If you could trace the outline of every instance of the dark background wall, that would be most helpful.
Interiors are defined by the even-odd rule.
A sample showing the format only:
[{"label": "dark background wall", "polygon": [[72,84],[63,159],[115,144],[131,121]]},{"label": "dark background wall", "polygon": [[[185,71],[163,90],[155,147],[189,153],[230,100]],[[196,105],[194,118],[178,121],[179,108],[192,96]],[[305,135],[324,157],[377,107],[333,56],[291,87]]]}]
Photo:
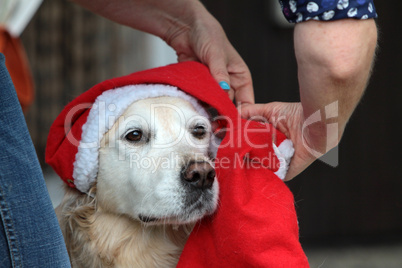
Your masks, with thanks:
[{"label": "dark background wall", "polygon": [[[400,80],[402,76],[402,40],[399,13],[402,8],[402,2],[398,0],[377,1],[376,6],[379,16],[380,40],[377,61],[371,81],[366,93],[351,120],[339,148],[339,165],[336,169],[318,161],[288,184],[294,194],[298,211],[302,241],[333,241],[341,239],[360,241],[402,240],[402,179],[401,170],[402,132],[400,120],[402,113],[402,90]],[[77,7],[67,1],[54,0],[45,2],[22,36],[23,43],[26,47],[36,81],[36,100],[26,116],[39,157],[43,160],[47,133],[51,123],[65,104],[79,93],[102,80],[142,69],[144,66],[141,62],[144,47],[138,33],[107,21]],[[252,0],[203,0],[204,4],[221,23],[234,46],[243,57],[252,72],[257,102],[282,101],[298,101],[297,69],[293,49],[292,29],[279,27],[267,14],[272,1]]]}]

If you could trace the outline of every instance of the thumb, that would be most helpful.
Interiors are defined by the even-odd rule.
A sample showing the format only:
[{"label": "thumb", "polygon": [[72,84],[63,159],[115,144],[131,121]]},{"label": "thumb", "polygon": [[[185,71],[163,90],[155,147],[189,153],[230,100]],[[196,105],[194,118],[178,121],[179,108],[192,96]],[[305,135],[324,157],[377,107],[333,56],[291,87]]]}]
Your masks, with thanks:
[{"label": "thumb", "polygon": [[248,104],[242,105],[238,107],[238,110],[241,115],[242,118],[249,119],[255,117],[260,117],[269,118],[270,114],[270,105],[269,103],[267,104]]}]

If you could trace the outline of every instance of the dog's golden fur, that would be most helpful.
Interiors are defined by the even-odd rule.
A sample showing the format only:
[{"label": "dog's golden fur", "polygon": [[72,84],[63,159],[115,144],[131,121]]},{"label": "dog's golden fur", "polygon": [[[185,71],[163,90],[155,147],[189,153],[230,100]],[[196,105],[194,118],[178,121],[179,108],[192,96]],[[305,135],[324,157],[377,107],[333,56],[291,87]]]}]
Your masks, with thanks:
[{"label": "dog's golden fur", "polygon": [[[95,198],[66,186],[66,193],[62,202],[56,210],[65,240],[73,268],[133,267],[175,267],[193,225],[182,225],[178,226],[166,225],[147,226],[124,215],[117,215],[104,210],[98,206]],[[91,190],[92,195],[96,190],[95,186]]]},{"label": "dog's golden fur", "polygon": [[[101,140],[99,151],[99,167],[95,185],[86,193],[66,187],[64,199],[56,210],[73,268],[94,268],[113,267],[117,268],[150,267],[175,267],[188,237],[195,222],[206,215],[210,215],[216,210],[219,188],[215,179],[207,178],[207,174],[215,176],[209,159],[212,131],[208,118],[202,117],[187,101],[166,96],[141,100],[131,104]],[[140,165],[133,156],[140,156],[144,159],[158,163],[165,159],[169,165],[156,164],[155,168]],[[154,141],[171,146],[161,148],[153,145]],[[181,108],[183,116],[172,110],[172,106]],[[154,104],[159,105],[154,114],[150,113]],[[135,131],[138,139],[127,138]],[[178,141],[170,145],[176,138]],[[201,135],[197,135],[201,129]]]}]

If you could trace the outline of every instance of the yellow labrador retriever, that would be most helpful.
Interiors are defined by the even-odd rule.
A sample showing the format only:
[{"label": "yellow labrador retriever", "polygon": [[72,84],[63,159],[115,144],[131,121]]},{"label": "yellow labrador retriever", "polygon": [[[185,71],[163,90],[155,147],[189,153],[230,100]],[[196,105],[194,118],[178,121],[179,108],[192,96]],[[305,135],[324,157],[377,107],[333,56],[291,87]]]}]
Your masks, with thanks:
[{"label": "yellow labrador retriever", "polygon": [[214,212],[218,201],[218,184],[215,177],[211,153],[211,145],[213,138],[210,121],[195,110],[190,103],[178,97],[157,97],[137,101],[130,105],[124,113],[103,137],[99,154],[99,169],[96,182],[87,195],[66,186],[66,194],[60,206],[56,209],[73,267],[85,268],[118,267],[175,267],[193,225],[199,219]]}]

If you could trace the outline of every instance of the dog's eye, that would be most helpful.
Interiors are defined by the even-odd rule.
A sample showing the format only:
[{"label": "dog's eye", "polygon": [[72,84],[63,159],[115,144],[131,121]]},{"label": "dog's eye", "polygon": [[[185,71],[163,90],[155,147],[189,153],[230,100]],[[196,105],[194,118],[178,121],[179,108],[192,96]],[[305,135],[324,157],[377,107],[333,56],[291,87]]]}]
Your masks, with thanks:
[{"label": "dog's eye", "polygon": [[193,136],[197,138],[201,138],[205,136],[206,132],[206,130],[204,126],[197,126],[193,129],[193,133],[192,131]]},{"label": "dog's eye", "polygon": [[129,141],[136,142],[141,140],[142,136],[142,132],[139,130],[135,130],[133,131],[132,131],[127,134],[126,134],[125,138]]}]

